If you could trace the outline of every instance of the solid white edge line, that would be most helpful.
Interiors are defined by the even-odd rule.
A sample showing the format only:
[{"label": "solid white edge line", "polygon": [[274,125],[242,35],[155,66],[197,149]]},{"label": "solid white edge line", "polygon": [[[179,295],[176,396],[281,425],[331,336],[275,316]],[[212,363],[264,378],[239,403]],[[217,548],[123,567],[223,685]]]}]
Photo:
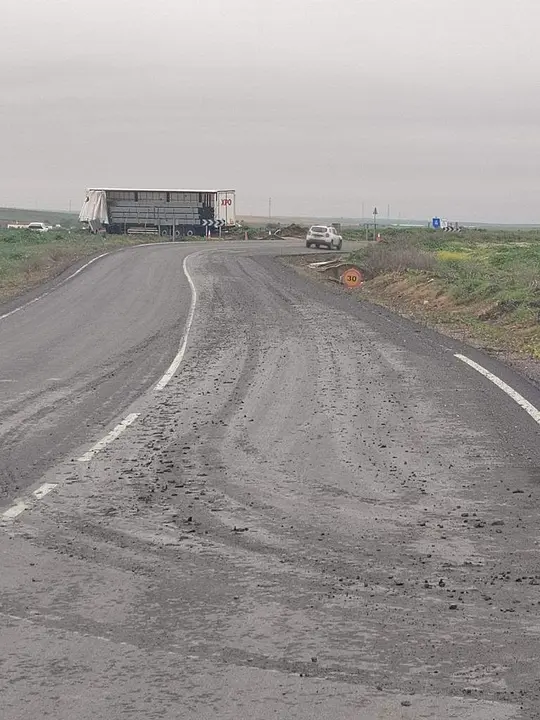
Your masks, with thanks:
[{"label": "solid white edge line", "polygon": [[468,365],[474,369],[492,382],[509,396],[540,425],[540,411],[509,385],[477,363],[465,356],[460,354],[455,354],[455,357]]},{"label": "solid white edge line", "polygon": [[78,458],[78,462],[89,462],[93,457],[97,453],[103,449],[117,438],[131,425],[136,421],[140,414],[141,413],[132,413],[125,418],[103,438],[88,450],[85,454]]},{"label": "solid white edge line", "polygon": [[183,265],[183,271],[190,285],[192,296],[188,317],[180,349],[167,370],[155,387],[156,392],[163,390],[168,384],[178,369],[184,357],[187,347],[189,335],[194,319],[197,300],[197,293],[196,288],[187,267],[187,262],[190,256],[190,254],[184,258]]},{"label": "solid white edge line", "polygon": [[30,301],[16,308],[11,311],[0,316],[0,321],[28,307],[46,297],[54,291],[78,275],[84,270],[98,260],[111,254],[108,252],[100,255],[92,259],[86,263],[80,268],[49,290]]},{"label": "solid white edge line", "polygon": [[38,500],[43,498],[58,486],[57,484],[53,483],[44,483],[37,489],[32,493]]},{"label": "solid white edge line", "polygon": [[11,507],[2,514],[2,518],[6,520],[10,520],[14,519],[27,509],[27,506],[22,502],[18,502]]}]

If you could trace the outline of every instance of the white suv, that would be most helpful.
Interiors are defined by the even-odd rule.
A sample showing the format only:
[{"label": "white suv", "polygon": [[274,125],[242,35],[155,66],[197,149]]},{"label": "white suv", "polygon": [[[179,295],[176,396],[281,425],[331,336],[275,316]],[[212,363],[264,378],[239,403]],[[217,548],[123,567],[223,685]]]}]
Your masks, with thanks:
[{"label": "white suv", "polygon": [[334,248],[335,249],[340,250],[342,246],[342,236],[338,234],[335,228],[331,226],[321,226],[317,225],[311,227],[306,238],[306,247],[310,248],[314,245],[318,248],[323,246],[330,250]]}]

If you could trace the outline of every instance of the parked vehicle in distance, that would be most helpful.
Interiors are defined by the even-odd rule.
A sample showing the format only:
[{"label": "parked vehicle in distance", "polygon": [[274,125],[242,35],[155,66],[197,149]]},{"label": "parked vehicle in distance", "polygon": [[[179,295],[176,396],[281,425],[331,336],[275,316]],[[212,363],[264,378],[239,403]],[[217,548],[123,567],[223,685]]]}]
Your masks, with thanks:
[{"label": "parked vehicle in distance", "polygon": [[11,223],[7,225],[7,229],[31,230],[41,232],[48,232],[53,227],[41,222],[32,222],[28,224]]},{"label": "parked vehicle in distance", "polygon": [[46,225],[45,223],[39,222],[32,222],[27,225],[27,229],[40,232],[47,232],[50,230],[50,226]]},{"label": "parked vehicle in distance", "polygon": [[338,234],[335,228],[331,226],[325,226],[315,225],[310,228],[307,234],[306,241],[306,247],[311,248],[314,244],[318,249],[322,246],[328,249],[335,249],[340,250],[342,246],[342,236]]}]

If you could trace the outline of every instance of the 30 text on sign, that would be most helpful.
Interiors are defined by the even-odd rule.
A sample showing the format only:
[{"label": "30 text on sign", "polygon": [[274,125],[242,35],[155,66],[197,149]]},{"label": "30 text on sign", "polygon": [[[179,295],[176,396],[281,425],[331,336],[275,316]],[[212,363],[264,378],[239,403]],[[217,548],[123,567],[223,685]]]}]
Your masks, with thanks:
[{"label": "30 text on sign", "polygon": [[362,274],[359,269],[354,267],[350,267],[345,270],[341,275],[341,280],[344,285],[349,288],[354,288],[358,287],[362,285],[364,279]]}]

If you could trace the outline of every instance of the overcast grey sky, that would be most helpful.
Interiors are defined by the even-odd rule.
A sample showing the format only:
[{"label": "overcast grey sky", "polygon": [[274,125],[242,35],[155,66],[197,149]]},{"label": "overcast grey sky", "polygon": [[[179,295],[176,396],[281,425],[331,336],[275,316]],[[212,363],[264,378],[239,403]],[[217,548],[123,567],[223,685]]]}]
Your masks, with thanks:
[{"label": "overcast grey sky", "polygon": [[456,220],[540,222],[540,0],[81,0],[3,0],[0,51],[0,205],[64,209],[71,201],[77,210],[87,186],[194,187],[236,187],[239,212],[266,215],[271,195],[275,214],[357,216],[377,204],[384,217],[388,203],[394,216],[426,218],[436,214]]}]

